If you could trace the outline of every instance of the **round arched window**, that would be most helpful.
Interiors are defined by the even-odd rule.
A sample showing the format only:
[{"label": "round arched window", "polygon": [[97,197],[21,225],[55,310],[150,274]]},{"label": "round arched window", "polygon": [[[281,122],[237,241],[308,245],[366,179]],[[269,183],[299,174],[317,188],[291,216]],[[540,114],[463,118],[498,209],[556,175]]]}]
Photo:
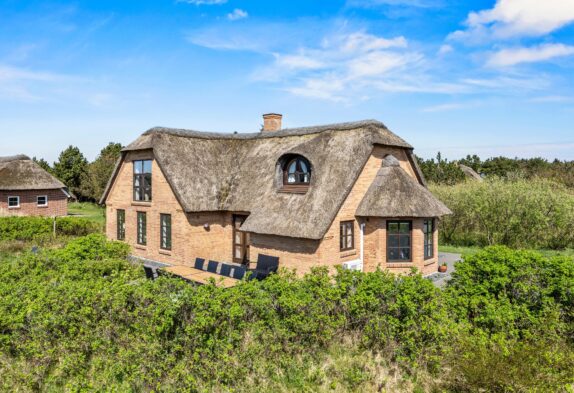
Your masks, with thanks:
[{"label": "round arched window", "polygon": [[300,156],[296,156],[288,161],[284,167],[283,181],[284,185],[309,185],[311,176],[311,170],[309,162],[304,158]]}]

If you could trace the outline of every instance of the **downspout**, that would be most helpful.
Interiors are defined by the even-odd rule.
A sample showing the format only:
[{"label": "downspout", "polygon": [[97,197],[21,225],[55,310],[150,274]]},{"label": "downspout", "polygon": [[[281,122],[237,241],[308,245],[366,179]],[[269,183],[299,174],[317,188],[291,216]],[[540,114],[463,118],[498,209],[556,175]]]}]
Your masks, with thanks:
[{"label": "downspout", "polygon": [[364,233],[365,223],[361,223],[360,226],[360,255],[361,271],[364,271]]}]

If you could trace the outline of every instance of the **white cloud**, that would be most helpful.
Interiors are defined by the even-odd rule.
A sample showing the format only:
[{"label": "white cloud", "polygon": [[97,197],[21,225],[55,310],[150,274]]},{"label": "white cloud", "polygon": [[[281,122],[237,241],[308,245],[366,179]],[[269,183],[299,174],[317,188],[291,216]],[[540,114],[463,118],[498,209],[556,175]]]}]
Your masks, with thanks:
[{"label": "white cloud", "polygon": [[444,55],[453,51],[454,50],[452,46],[447,44],[443,44],[439,49],[438,54],[440,55]]},{"label": "white cloud", "polygon": [[487,62],[487,66],[494,67],[506,67],[516,65],[522,63],[528,63],[544,61],[557,57],[569,56],[574,54],[574,46],[569,46],[561,44],[544,44],[533,47],[524,47],[503,49],[496,52],[490,56]]},{"label": "white cloud", "polygon": [[442,104],[426,107],[421,111],[431,113],[437,112],[441,112],[455,110],[461,109],[465,108],[469,106],[461,103],[450,103],[446,104]]},{"label": "white cloud", "polygon": [[219,5],[227,3],[227,0],[177,0],[177,2],[179,2],[197,5]]},{"label": "white cloud", "polygon": [[227,19],[231,20],[232,21],[243,19],[248,17],[248,13],[245,11],[237,8],[232,11],[232,12],[227,14]]},{"label": "white cloud", "polygon": [[552,32],[574,21],[574,1],[570,0],[498,0],[493,8],[476,12],[470,12],[466,20],[467,29],[454,32],[449,37],[453,39],[477,41],[489,38],[506,38],[522,36],[542,36]]}]

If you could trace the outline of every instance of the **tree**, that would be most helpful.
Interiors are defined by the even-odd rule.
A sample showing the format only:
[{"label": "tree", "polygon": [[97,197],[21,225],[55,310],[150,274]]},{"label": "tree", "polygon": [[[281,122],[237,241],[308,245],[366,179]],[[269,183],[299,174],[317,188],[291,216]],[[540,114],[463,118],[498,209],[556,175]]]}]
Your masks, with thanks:
[{"label": "tree", "polygon": [[84,156],[78,148],[70,145],[68,148],[61,152],[58,159],[53,166],[53,174],[60,179],[78,199],[85,199],[86,196],[82,193],[82,183],[86,178],[88,167],[88,162]]},{"label": "tree", "polygon": [[49,164],[46,160],[42,158],[38,159],[35,157],[33,157],[32,160],[36,163],[43,169],[49,173],[53,174],[53,170]]},{"label": "tree", "polygon": [[97,202],[101,197],[114,168],[116,162],[120,156],[122,147],[123,146],[119,143],[110,142],[107,146],[102,149],[95,161],[89,164],[86,177],[82,185],[82,193],[90,199]]}]

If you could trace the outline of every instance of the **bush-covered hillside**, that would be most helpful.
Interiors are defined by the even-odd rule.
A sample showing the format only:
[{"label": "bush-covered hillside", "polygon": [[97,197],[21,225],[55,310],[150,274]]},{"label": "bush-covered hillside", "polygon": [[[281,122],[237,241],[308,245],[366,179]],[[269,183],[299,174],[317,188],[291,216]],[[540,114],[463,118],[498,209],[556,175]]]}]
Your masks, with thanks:
[{"label": "bush-covered hillside", "polygon": [[493,178],[483,182],[470,181],[453,185],[431,185],[430,190],[453,211],[452,215],[443,217],[440,226],[441,243],[465,246],[474,245],[483,246],[500,244],[520,248],[544,248],[553,249],[574,248],[574,191],[554,182],[541,179],[505,179]]},{"label": "bush-covered hillside", "polygon": [[176,278],[162,277],[154,282],[145,279],[141,269],[126,262],[126,245],[107,241],[100,235],[90,235],[70,242],[67,246],[0,262],[0,391],[173,391],[177,390],[194,391],[415,391],[563,391],[574,382],[574,262],[566,257],[545,258],[533,252],[513,251],[502,247],[490,248],[461,262],[450,286],[444,292],[434,287],[431,282],[416,274],[399,278],[384,272],[366,273],[340,271],[333,280],[321,268],[299,280],[285,271],[261,282],[250,281],[226,290],[212,285],[196,287]]}]

